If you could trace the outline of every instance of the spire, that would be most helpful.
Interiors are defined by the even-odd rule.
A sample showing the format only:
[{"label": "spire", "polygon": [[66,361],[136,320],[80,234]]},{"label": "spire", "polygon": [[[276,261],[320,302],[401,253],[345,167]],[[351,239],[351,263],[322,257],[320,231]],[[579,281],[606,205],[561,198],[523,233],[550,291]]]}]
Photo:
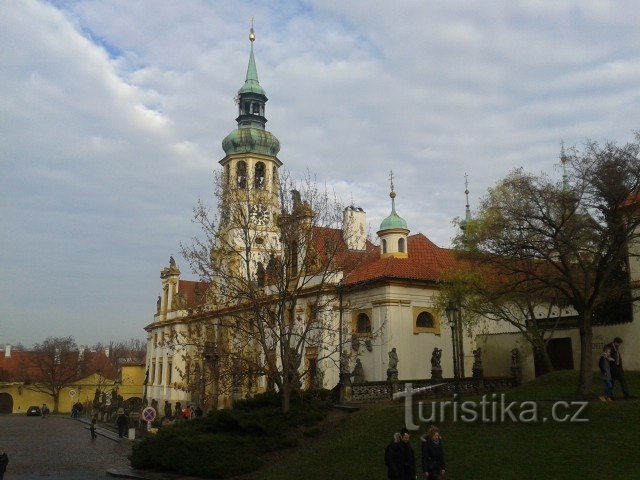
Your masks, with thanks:
[{"label": "spire", "polygon": [[568,191],[569,187],[568,182],[568,177],[567,170],[566,166],[567,158],[565,153],[564,142],[565,141],[561,140],[561,148],[560,159],[562,167],[563,173],[562,177],[563,181],[562,183],[563,185],[563,190],[564,192]]},{"label": "spire", "polygon": [[401,229],[408,230],[406,221],[396,213],[395,206],[395,200],[396,194],[394,190],[393,178],[394,176],[392,170],[389,175],[390,181],[390,188],[391,190],[389,195],[391,199],[392,203],[392,210],[390,215],[381,223],[380,230],[381,231],[396,229]]},{"label": "spire", "polygon": [[390,190],[391,190],[389,195],[392,201],[392,214],[397,215],[395,209],[395,201],[396,193],[394,192],[393,175],[393,171],[391,170],[389,175],[390,181]]},{"label": "spire", "polygon": [[252,93],[265,96],[265,93],[259,83],[253,48],[256,37],[254,32],[253,23],[253,18],[252,16],[249,38],[251,47],[250,48],[250,56],[246,76],[245,83],[238,93],[241,96],[246,93]]},{"label": "spire", "polygon": [[256,37],[253,26],[253,18],[251,18],[251,26],[249,35],[250,47],[249,61],[244,85],[238,90],[235,100],[238,106],[238,115],[236,119],[238,127],[223,140],[222,145],[226,155],[251,152],[275,157],[279,151],[280,147],[278,139],[265,128],[267,120],[265,116],[265,105],[268,100],[264,90],[259,84],[254,52],[254,44]]},{"label": "spire", "polygon": [[468,179],[468,174],[466,173],[464,174],[465,182],[465,189],[464,194],[465,192],[466,201],[465,218],[464,220],[460,222],[460,227],[463,231],[465,230],[467,225],[471,220],[471,215],[468,194],[469,196]]}]

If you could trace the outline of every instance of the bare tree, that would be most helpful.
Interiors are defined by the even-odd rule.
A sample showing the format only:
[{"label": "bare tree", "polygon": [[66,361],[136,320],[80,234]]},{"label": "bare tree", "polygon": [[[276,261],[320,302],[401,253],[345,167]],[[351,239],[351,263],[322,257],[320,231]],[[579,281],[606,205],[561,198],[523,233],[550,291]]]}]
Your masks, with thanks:
[{"label": "bare tree", "polygon": [[54,414],[58,412],[60,391],[74,382],[78,377],[78,353],[76,344],[73,337],[49,337],[41,343],[34,344],[31,355],[27,356],[25,368],[27,375],[33,374],[33,378],[26,378],[29,383],[25,386],[30,390],[47,394],[51,396],[54,402],[53,409]]},{"label": "bare tree", "polygon": [[[207,360],[200,368],[208,367],[215,397],[226,389],[237,393],[242,389],[253,388],[258,377],[265,376],[270,384],[282,393],[282,410],[289,411],[291,393],[299,389],[306,377],[309,385],[319,385],[318,362],[326,358],[338,359],[338,323],[332,307],[335,303],[337,286],[343,276],[361,261],[367,250],[350,251],[343,235],[343,209],[339,202],[325,190],[320,189],[311,177],[297,184],[286,173],[278,179],[278,188],[271,191],[239,186],[231,188],[228,179],[216,176],[216,192],[220,215],[212,214],[201,202],[194,210],[194,218],[202,230],[202,237],[196,238],[188,245],[182,245],[182,254],[202,280],[209,284],[208,304],[190,317],[203,326],[199,343],[185,334],[174,335],[173,344],[192,344],[191,352]],[[303,363],[305,353],[309,361]]]},{"label": "bare tree", "polygon": [[632,301],[629,287],[627,256],[634,251],[628,247],[637,241],[640,218],[637,211],[640,182],[640,136],[636,135],[635,142],[624,145],[588,143],[582,153],[575,150],[561,156],[565,172],[562,182],[555,182],[546,176],[528,174],[521,170],[514,171],[489,192],[483,200],[476,219],[458,239],[458,246],[465,250],[466,258],[473,262],[490,262],[505,283],[548,299],[552,291],[558,300],[576,310],[581,352],[578,396],[591,395],[592,377],[592,330],[594,315],[604,304]]}]

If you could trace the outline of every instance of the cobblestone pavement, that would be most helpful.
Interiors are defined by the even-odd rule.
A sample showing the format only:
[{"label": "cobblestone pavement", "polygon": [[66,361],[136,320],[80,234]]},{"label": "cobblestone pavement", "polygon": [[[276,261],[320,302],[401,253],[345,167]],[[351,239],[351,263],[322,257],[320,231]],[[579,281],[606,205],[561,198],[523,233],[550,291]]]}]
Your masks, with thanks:
[{"label": "cobblestone pavement", "polygon": [[131,442],[126,439],[116,441],[100,436],[92,442],[87,425],[65,416],[50,416],[45,419],[15,414],[11,415],[0,415],[0,445],[9,456],[9,464],[4,480],[61,479],[70,480],[111,478],[105,473],[108,468],[126,469],[129,465],[127,457],[131,451]]}]

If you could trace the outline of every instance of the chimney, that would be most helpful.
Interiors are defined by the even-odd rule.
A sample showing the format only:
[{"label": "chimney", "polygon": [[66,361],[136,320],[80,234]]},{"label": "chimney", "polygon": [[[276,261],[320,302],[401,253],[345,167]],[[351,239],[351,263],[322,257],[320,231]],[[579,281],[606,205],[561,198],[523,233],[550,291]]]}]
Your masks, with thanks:
[{"label": "chimney", "polygon": [[343,212],[343,238],[349,250],[359,250],[361,251],[366,249],[366,213],[361,207],[357,207],[352,205],[345,208]]},{"label": "chimney", "polygon": [[11,358],[11,345],[7,344],[5,347],[4,354],[5,358]]}]

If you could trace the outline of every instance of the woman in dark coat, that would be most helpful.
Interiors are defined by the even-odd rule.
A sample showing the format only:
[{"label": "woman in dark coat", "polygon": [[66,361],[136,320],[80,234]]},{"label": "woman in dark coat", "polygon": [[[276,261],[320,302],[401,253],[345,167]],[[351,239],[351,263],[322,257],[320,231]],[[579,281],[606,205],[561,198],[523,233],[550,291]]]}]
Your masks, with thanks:
[{"label": "woman in dark coat", "polygon": [[430,480],[439,480],[445,475],[445,466],[443,446],[438,427],[432,426],[429,430],[428,434],[422,436],[421,451],[422,449],[422,470],[425,474],[426,478]]}]

